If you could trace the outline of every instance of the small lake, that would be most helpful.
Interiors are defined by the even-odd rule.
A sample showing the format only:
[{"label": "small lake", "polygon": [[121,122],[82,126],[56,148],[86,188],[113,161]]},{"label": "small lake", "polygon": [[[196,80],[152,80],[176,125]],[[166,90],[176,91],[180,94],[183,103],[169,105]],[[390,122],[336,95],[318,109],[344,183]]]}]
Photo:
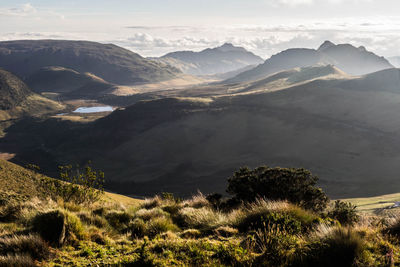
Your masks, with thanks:
[{"label": "small lake", "polygon": [[89,113],[106,112],[112,112],[114,110],[113,107],[109,106],[96,106],[92,107],[80,107],[73,111],[75,113]]}]

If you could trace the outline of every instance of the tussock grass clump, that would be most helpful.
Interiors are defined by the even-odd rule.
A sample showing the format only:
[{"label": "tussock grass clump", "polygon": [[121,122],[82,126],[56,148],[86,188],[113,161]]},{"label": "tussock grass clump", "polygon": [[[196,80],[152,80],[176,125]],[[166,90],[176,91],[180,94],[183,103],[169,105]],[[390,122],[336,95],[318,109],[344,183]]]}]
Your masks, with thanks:
[{"label": "tussock grass clump", "polygon": [[262,254],[255,259],[255,266],[290,266],[289,262],[290,263],[295,254],[296,250],[300,247],[301,239],[297,236],[292,234],[285,230],[281,230],[277,225],[271,225],[257,230],[254,235],[250,236],[250,240],[247,240],[249,246],[251,250]]},{"label": "tussock grass clump", "polygon": [[242,232],[263,228],[266,225],[276,225],[282,229],[294,234],[298,234],[309,230],[320,223],[323,220],[318,216],[310,211],[305,210],[295,205],[284,202],[269,201],[262,199],[260,199],[255,202],[240,210],[237,215],[233,224]]},{"label": "tussock grass clump", "polygon": [[199,230],[195,229],[188,229],[184,230],[184,231],[180,233],[180,237],[182,238],[191,239],[195,239],[200,237],[201,236],[201,232]]},{"label": "tussock grass clump", "polygon": [[157,217],[159,218],[155,218],[148,222],[146,229],[146,235],[153,237],[157,235],[158,234],[163,233],[168,231],[175,232],[179,231],[179,228],[172,222],[171,218],[163,217]]},{"label": "tussock grass clump", "polygon": [[140,238],[145,236],[152,237],[156,236],[156,235],[170,231],[171,232],[175,232],[179,231],[179,227],[173,223],[172,219],[169,217],[162,216],[164,217],[155,217],[150,220],[146,221],[140,218],[136,218],[130,223],[129,228],[134,238]]},{"label": "tussock grass clump", "polygon": [[217,236],[226,237],[230,237],[235,236],[239,233],[238,229],[232,227],[226,226],[222,226],[215,229],[214,232]]},{"label": "tussock grass clump", "polygon": [[45,241],[39,236],[30,234],[31,235],[15,235],[7,237],[0,238],[0,255],[11,255],[15,256],[22,255],[28,255],[32,258],[38,260],[47,259],[50,255],[50,251],[49,247]]},{"label": "tussock grass clump", "polygon": [[146,223],[143,219],[137,218],[135,218],[129,225],[129,230],[131,231],[132,235],[132,237],[136,238],[140,238],[145,236],[147,227]]},{"label": "tussock grass clump", "polygon": [[363,254],[366,249],[366,243],[362,236],[358,232],[351,228],[335,227],[324,227],[317,232],[318,239],[306,245],[305,252],[306,257],[299,261],[303,266],[353,266],[358,261],[362,261]]},{"label": "tussock grass clump", "polygon": [[41,235],[42,238],[47,241],[56,246],[61,246],[68,241],[73,241],[77,239],[85,239],[85,232],[82,224],[79,218],[75,214],[68,212],[64,210],[54,210],[49,212],[39,213],[37,216],[33,218],[32,222],[33,230]]},{"label": "tussock grass clump", "polygon": [[105,216],[106,219],[111,226],[118,231],[125,231],[128,226],[129,223],[133,217],[128,213],[124,211],[109,211]]},{"label": "tussock grass clump", "polygon": [[197,209],[191,207],[187,207],[181,209],[178,213],[175,220],[177,221],[178,225],[187,228],[194,228],[199,230],[205,232],[211,231],[221,226],[229,225],[230,221],[229,222],[229,217],[225,214],[221,212],[211,209],[213,208],[204,207]]},{"label": "tussock grass clump", "polygon": [[91,227],[88,231],[89,236],[89,240],[96,243],[100,245],[104,245],[109,244],[111,243],[106,231],[102,230],[99,229],[95,227]]},{"label": "tussock grass clump", "polygon": [[66,219],[66,231],[67,237],[71,240],[76,240],[74,239],[82,240],[86,238],[87,236],[84,228],[79,218],[74,213],[66,212],[65,211]]},{"label": "tussock grass clump", "polygon": [[198,209],[199,208],[207,207],[211,207],[211,205],[210,203],[204,195],[200,192],[199,192],[190,199],[183,201],[182,205],[185,207],[190,207]]},{"label": "tussock grass clump", "polygon": [[391,219],[386,221],[386,226],[383,230],[384,233],[392,235],[396,237],[396,238],[400,238],[400,217],[396,216],[395,218],[391,218]]},{"label": "tussock grass clump", "polygon": [[0,210],[0,222],[14,222],[18,220],[22,217],[22,205],[21,205],[17,203],[8,203],[4,208]]},{"label": "tussock grass clump", "polygon": [[146,198],[141,205],[141,208],[148,209],[153,209],[153,208],[162,206],[164,202],[162,198],[159,196],[157,195],[152,198]]},{"label": "tussock grass clump", "polygon": [[0,266],[9,267],[36,267],[37,265],[33,259],[28,255],[22,254],[18,254],[20,255],[11,255],[1,256],[0,254]]},{"label": "tussock grass clump", "polygon": [[138,210],[135,214],[135,217],[142,219],[145,221],[148,221],[156,218],[163,217],[168,217],[169,215],[168,213],[164,211],[160,208],[158,207],[154,207],[156,208],[148,209],[142,209]]},{"label": "tussock grass clump", "polygon": [[39,233],[42,238],[52,244],[56,246],[60,246],[64,243],[66,234],[66,228],[65,224],[66,224],[65,214],[60,210],[56,210],[45,213],[40,213],[34,218],[32,222],[33,230],[38,233]]},{"label": "tussock grass clump", "polygon": [[76,215],[80,218],[80,220],[88,225],[93,225],[100,228],[104,228],[109,226],[108,222],[105,218],[95,214],[88,212],[81,212]]}]

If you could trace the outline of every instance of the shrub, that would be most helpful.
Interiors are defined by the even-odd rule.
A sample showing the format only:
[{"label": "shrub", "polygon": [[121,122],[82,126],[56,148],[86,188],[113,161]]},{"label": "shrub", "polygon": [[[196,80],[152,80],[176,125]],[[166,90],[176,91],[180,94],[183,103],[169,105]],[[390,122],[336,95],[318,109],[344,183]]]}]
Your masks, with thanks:
[{"label": "shrub", "polygon": [[83,170],[78,167],[73,168],[72,165],[60,166],[60,180],[50,179],[42,179],[42,187],[55,199],[59,197],[65,202],[72,202],[77,204],[94,203],[100,199],[104,192],[103,188],[104,182],[104,173],[101,171],[96,171],[91,168],[89,162],[87,166],[85,166]]},{"label": "shrub", "polygon": [[41,238],[37,235],[16,235],[0,238],[0,254],[5,255],[12,255],[14,256],[23,254],[24,255],[28,255],[34,259],[40,260],[47,259],[50,255],[50,250],[46,242]]},{"label": "shrub", "polygon": [[304,169],[284,168],[271,168],[264,166],[251,170],[248,167],[242,168],[235,172],[233,176],[228,179],[228,187],[227,192],[233,195],[237,201],[252,202],[259,198],[266,198],[272,200],[287,200],[304,208],[316,211],[321,211],[325,209],[328,202],[328,198],[321,188],[315,186],[319,178],[312,175],[310,171]]},{"label": "shrub", "polygon": [[356,210],[356,206],[355,206],[348,202],[344,202],[339,200],[335,200],[334,207],[327,213],[330,218],[338,220],[341,224],[346,225],[352,225],[356,223],[359,219],[359,217]]}]

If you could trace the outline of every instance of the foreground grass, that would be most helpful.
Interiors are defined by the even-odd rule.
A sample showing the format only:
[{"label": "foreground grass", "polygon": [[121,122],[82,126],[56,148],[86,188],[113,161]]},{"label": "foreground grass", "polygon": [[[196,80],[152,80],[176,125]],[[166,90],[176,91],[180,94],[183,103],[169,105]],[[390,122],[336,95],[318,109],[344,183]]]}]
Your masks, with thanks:
[{"label": "foreground grass", "polygon": [[[364,217],[355,227],[343,226],[338,222],[321,214],[315,214],[288,203],[262,200],[227,211],[216,210],[201,194],[183,201],[158,196],[128,205],[112,202],[101,202],[88,206],[80,206],[74,204],[35,198],[22,201],[11,199],[0,207],[0,266],[92,266],[277,266],[392,266],[399,261],[400,223],[395,219],[385,221],[380,217]],[[60,221],[63,231],[58,231],[56,226]]]},{"label": "foreground grass", "polygon": [[60,200],[48,199],[44,188],[39,186],[40,180],[48,178],[6,162],[0,162],[0,219],[0,266],[266,266],[400,266],[400,220],[394,213],[389,216],[364,213],[356,224],[342,225],[331,216],[329,210],[317,213],[306,210],[284,201],[271,201],[263,199],[230,208],[220,209],[210,202],[200,193],[187,200],[176,199],[170,193],[141,201],[110,193],[105,194],[97,203],[80,205]]}]

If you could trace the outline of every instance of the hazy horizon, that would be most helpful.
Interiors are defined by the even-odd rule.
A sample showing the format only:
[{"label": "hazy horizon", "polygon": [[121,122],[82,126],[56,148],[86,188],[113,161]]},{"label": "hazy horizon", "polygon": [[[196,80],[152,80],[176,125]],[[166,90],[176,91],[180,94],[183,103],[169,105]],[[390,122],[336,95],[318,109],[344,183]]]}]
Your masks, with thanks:
[{"label": "hazy horizon", "polygon": [[260,56],[266,58],[284,49],[295,47],[316,48],[326,39],[336,43],[350,43],[356,46],[364,45],[370,51],[386,57],[400,55],[400,16],[396,14],[400,3],[394,0],[352,0],[348,1],[338,0],[273,0],[247,1],[239,0],[214,2],[209,0],[201,1],[187,1],[179,0],[163,1],[159,0],[147,1],[140,0],[130,1],[119,0],[115,1],[51,1],[47,0],[19,1],[4,0],[0,5],[0,40],[31,39],[63,39],[86,40],[117,44],[145,56],[159,56],[176,50],[192,50],[197,51],[210,47],[215,47],[227,42],[242,46]]}]

